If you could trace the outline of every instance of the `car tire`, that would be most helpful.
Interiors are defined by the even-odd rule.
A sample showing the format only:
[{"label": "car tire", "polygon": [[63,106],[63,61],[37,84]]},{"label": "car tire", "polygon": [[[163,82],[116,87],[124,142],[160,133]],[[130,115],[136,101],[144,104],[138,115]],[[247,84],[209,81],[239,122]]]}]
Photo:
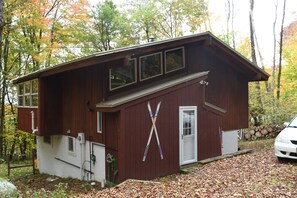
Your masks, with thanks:
[{"label": "car tire", "polygon": [[278,161],[278,162],[283,163],[287,160],[286,159],[282,157],[277,157]]}]

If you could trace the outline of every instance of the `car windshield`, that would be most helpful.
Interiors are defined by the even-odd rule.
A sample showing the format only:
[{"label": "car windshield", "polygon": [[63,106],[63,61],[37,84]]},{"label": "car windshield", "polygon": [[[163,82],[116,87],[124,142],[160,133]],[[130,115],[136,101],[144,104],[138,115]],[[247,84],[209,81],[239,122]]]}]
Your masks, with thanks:
[{"label": "car windshield", "polygon": [[288,127],[290,127],[297,128],[297,117],[295,117],[291,122]]}]

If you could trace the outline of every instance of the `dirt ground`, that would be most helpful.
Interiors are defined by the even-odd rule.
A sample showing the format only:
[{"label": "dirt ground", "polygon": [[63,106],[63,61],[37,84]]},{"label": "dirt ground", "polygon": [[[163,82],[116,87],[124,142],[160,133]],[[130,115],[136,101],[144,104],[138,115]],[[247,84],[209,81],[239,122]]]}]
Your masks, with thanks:
[{"label": "dirt ground", "polygon": [[57,184],[67,185],[67,197],[297,197],[297,161],[290,161],[278,162],[271,147],[256,151],[256,152],[216,161],[202,166],[197,166],[190,169],[188,174],[176,174],[150,181],[143,181],[129,180],[115,187],[100,190],[100,184],[96,183],[96,186],[92,187],[90,182],[82,182],[78,180],[57,178],[53,176],[43,175],[35,175],[26,177],[14,182],[20,192],[24,192],[22,197],[30,197],[30,195],[26,195],[25,191],[37,192],[42,189],[46,193],[57,189]]}]

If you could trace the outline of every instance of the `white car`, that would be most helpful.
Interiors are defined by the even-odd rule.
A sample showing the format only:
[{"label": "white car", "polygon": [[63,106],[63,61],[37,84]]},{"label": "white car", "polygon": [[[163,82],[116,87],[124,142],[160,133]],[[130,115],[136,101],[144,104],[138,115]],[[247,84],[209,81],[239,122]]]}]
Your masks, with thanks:
[{"label": "white car", "polygon": [[275,155],[280,159],[284,158],[297,159],[297,116],[289,123],[285,123],[286,127],[286,128],[281,131],[278,135],[275,140],[274,146],[275,150]]}]

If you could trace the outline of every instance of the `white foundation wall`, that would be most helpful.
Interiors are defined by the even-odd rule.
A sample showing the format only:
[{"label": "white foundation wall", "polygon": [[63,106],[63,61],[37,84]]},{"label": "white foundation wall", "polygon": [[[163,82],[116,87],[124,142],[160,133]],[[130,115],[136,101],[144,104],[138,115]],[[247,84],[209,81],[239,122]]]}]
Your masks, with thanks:
[{"label": "white foundation wall", "polygon": [[[43,137],[37,135],[37,154],[38,166],[39,172],[66,178],[68,177],[75,178],[83,180],[93,180],[100,181],[103,185],[105,182],[105,149],[104,145],[88,141],[83,144],[76,138],[74,138],[74,145],[73,143],[74,152],[70,152],[68,149],[68,136],[63,135],[51,136],[51,144],[44,142]],[[92,153],[95,156],[96,160],[95,162],[90,159]]]},{"label": "white foundation wall", "polygon": [[222,155],[224,155],[234,153],[238,151],[238,130],[232,130],[228,131],[223,131],[222,134]]}]

